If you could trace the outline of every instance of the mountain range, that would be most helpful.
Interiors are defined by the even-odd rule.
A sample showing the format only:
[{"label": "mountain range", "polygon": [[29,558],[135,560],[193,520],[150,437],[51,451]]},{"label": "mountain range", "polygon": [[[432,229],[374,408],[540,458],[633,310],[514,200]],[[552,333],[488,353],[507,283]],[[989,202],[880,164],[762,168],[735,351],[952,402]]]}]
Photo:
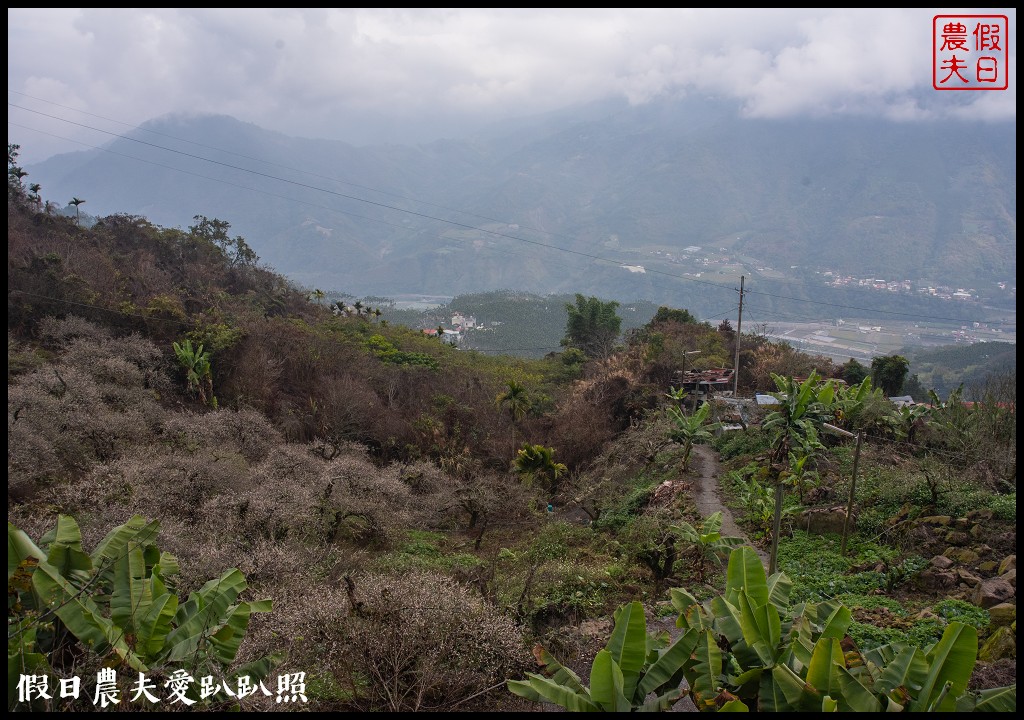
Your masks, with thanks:
[{"label": "mountain range", "polygon": [[[609,102],[504,123],[474,137],[414,145],[355,146],[338,141],[292,137],[225,116],[179,115],[159,117],[95,150],[59,155],[25,168],[47,198],[59,204],[73,197],[85,199],[89,213],[142,215],[160,226],[187,228],[197,215],[226,220],[271,267],[306,286],[363,294],[427,293],[452,295],[508,288],[544,293],[580,292],[624,300],[643,298],[705,312],[735,304],[738,274],[767,293],[763,303],[815,315],[827,310],[778,299],[783,296],[870,305],[874,300],[823,286],[821,273],[949,286],[989,288],[1002,281],[1015,285],[1015,124],[892,122],[864,118],[783,120],[744,119],[728,103],[682,98],[635,106]],[[900,305],[934,313],[934,304],[914,299]]]}]

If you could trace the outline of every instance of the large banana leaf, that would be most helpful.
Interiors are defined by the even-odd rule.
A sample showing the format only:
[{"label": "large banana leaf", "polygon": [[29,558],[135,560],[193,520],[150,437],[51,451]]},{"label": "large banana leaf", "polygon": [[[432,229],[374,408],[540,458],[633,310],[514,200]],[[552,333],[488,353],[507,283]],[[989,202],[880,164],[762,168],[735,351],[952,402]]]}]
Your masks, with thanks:
[{"label": "large banana leaf", "polygon": [[83,550],[81,531],[76,521],[69,516],[59,515],[55,529],[40,541],[49,544],[49,549],[47,561],[63,575],[69,579],[75,577],[84,579],[91,572],[93,565],[91,559]]},{"label": "large banana leaf", "polygon": [[153,661],[162,654],[166,644],[166,640],[172,626],[172,621],[178,606],[178,597],[166,592],[153,598],[146,613],[136,623],[137,630],[136,651],[149,661]]},{"label": "large banana leaf", "polygon": [[732,687],[734,693],[741,698],[746,698],[754,702],[756,702],[762,675],[768,670],[759,665],[747,670],[735,676],[731,675],[728,677],[728,681]]},{"label": "large banana leaf", "polygon": [[1016,684],[1012,686],[993,688],[974,693],[966,693],[957,699],[956,712],[1016,712]]},{"label": "large banana leaf", "polygon": [[642,603],[634,601],[618,609],[615,613],[615,626],[606,647],[611,657],[620,669],[623,677],[624,691],[627,698],[632,699],[639,681],[639,676],[645,662],[647,638],[645,613]]},{"label": "large banana leaf", "polygon": [[599,651],[592,664],[590,680],[590,699],[607,712],[627,712],[631,710],[632,705],[630,701],[624,694],[624,678],[621,670],[608,649]]},{"label": "large banana leaf", "polygon": [[821,702],[819,695],[786,665],[776,665],[761,675],[760,697],[759,710],[766,712],[797,712],[808,708],[812,703],[820,707]]},{"label": "large banana leaf", "polygon": [[114,583],[110,601],[111,620],[128,635],[137,635],[136,619],[148,614],[153,599],[151,593],[151,584],[146,582],[147,571],[143,549],[137,542],[129,541],[125,550],[114,562]]},{"label": "large banana leaf", "polygon": [[113,584],[114,580],[116,561],[126,552],[129,542],[133,541],[143,547],[155,540],[159,532],[159,521],[147,522],[142,516],[136,515],[129,519],[126,523],[111,530],[109,534],[96,546],[91,555],[93,564],[100,576],[99,584],[105,586]]},{"label": "large banana leaf", "polygon": [[739,642],[743,640],[739,609],[728,601],[724,596],[718,595],[706,603],[709,610],[709,616],[713,618],[712,625],[714,629],[722,634],[732,643]]},{"label": "large banana leaf", "polygon": [[[167,637],[168,654],[166,660],[173,661],[185,659],[197,651],[204,639],[209,638],[220,632],[225,625],[235,628],[248,624],[248,616],[250,609],[246,603],[232,605],[239,594],[247,588],[247,583],[239,570],[233,568],[225,572],[220,578],[209,581],[198,591],[191,594],[187,602],[179,606],[174,619],[177,626]],[[230,654],[232,644],[237,648],[232,631],[227,631],[213,644],[219,660]]]},{"label": "large banana leaf", "polygon": [[686,666],[695,647],[698,639],[698,631],[690,630],[679,637],[666,649],[660,653],[657,660],[649,666],[637,688],[637,697],[644,698],[650,693],[659,691],[676,676],[678,672]]},{"label": "large banana leaf", "polygon": [[[955,709],[956,699],[965,691],[976,661],[978,648],[977,632],[975,627],[952,621],[946,628],[941,639],[933,646],[926,656],[929,668],[920,693],[910,705],[910,711],[928,711],[949,712]],[[947,690],[943,689],[948,682],[951,687]]]},{"label": "large banana leaf", "polygon": [[816,606],[816,613],[821,626],[821,636],[842,639],[853,621],[852,612],[838,601],[833,601],[822,602]]},{"label": "large banana leaf", "polygon": [[46,560],[46,554],[31,540],[27,534],[15,527],[12,523],[8,521],[8,578],[9,582],[23,561],[32,557],[35,561]]},{"label": "large banana leaf", "polygon": [[928,676],[928,664],[924,653],[918,648],[911,646],[901,646],[890,662],[885,663],[881,673],[874,685],[875,690],[884,694],[894,701],[902,705],[906,705],[910,698],[919,696]]},{"label": "large banana leaf", "polygon": [[880,712],[882,708],[881,704],[872,692],[867,688],[848,670],[844,667],[837,668],[839,684],[842,691],[836,698],[841,712]]},{"label": "large banana leaf", "polygon": [[688,677],[694,701],[699,710],[704,710],[714,706],[716,698],[719,692],[722,669],[722,655],[712,631],[706,630],[697,634],[697,641],[694,652],[696,660]]},{"label": "large banana leaf", "polygon": [[790,624],[787,636],[787,653],[790,657],[785,658],[788,663],[791,657],[802,666],[806,666],[810,664],[814,646],[814,634],[813,623],[809,616],[815,612],[813,604],[808,603],[798,606],[797,613]]},{"label": "large banana leaf", "polygon": [[671,588],[670,593],[671,603],[679,613],[676,622],[676,626],[685,629],[703,629],[705,625],[702,617],[703,609],[698,601],[686,590],[679,588]]},{"label": "large banana leaf", "polygon": [[738,606],[736,599],[736,594],[744,590],[752,605],[763,605],[769,602],[770,596],[765,571],[760,558],[752,548],[744,546],[736,549],[731,553],[727,569],[727,579],[725,596],[732,604]]},{"label": "large banana leaf", "polygon": [[793,586],[792,580],[784,573],[780,571],[773,574],[767,581],[770,602],[778,608],[783,609],[788,607],[790,593]]},{"label": "large banana leaf", "polygon": [[585,694],[587,691],[580,678],[574,671],[562,665],[540,645],[536,644],[533,649],[533,654],[541,668],[541,673],[556,683],[566,686],[576,692]]},{"label": "large banana leaf", "polygon": [[214,655],[222,663],[227,665],[234,661],[248,627],[252,612],[271,612],[272,604],[269,598],[261,601],[240,603],[230,611],[222,625],[211,634],[210,640]]},{"label": "large banana leaf", "polygon": [[756,652],[763,666],[770,667],[775,663],[777,648],[781,639],[781,625],[778,610],[768,602],[762,605],[753,607],[745,591],[738,593],[740,619],[744,641]]},{"label": "large banana leaf", "polygon": [[815,645],[811,660],[807,668],[807,683],[812,686],[823,695],[834,696],[840,692],[838,676],[838,667],[845,667],[842,648],[839,640],[829,637],[821,637]]},{"label": "large banana leaf", "polygon": [[572,712],[598,712],[602,709],[591,700],[588,695],[578,693],[549,679],[536,674],[530,673],[527,680],[523,681],[508,680],[506,684],[510,691],[517,695],[535,701],[547,701],[561,706]]},{"label": "large banana leaf", "polygon": [[673,705],[683,694],[678,687],[668,691],[662,695],[653,698],[645,702],[635,710],[638,712],[663,712],[669,710]]}]

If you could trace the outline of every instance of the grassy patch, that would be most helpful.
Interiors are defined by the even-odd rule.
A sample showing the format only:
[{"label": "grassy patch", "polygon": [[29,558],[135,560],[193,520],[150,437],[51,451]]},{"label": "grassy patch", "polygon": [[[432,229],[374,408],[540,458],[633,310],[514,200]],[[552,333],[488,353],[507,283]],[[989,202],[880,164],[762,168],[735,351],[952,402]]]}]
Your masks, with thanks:
[{"label": "grassy patch", "polygon": [[821,536],[795,531],[793,537],[784,539],[779,546],[779,566],[794,582],[792,597],[795,601],[818,601],[835,598],[845,602],[849,596],[863,597],[875,592],[890,592],[926,565],[926,560],[917,556],[900,557],[894,548],[869,542],[855,541],[850,544],[850,556],[844,557],[839,554],[840,540],[837,536]]}]

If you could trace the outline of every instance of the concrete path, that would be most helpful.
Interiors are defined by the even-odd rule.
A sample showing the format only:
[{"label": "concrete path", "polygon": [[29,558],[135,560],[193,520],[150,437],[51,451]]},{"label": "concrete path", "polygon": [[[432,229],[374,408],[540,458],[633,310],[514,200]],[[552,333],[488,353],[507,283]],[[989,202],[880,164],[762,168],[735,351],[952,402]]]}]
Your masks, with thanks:
[{"label": "concrete path", "polygon": [[741,537],[756,550],[766,568],[769,562],[769,556],[750,542],[750,540],[736,522],[731,510],[722,502],[719,485],[721,470],[716,451],[709,446],[697,445],[693,447],[690,463],[695,475],[693,490],[694,500],[703,519],[718,511],[722,511],[722,535]]}]

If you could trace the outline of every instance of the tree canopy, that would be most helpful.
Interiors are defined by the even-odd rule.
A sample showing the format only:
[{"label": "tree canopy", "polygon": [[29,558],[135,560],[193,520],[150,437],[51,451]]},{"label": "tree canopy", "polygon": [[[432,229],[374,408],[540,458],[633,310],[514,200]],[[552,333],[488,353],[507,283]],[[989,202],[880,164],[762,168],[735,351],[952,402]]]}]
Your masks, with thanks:
[{"label": "tree canopy", "polygon": [[909,361],[901,355],[875,357],[872,361],[871,372],[873,385],[882,389],[888,397],[900,395],[909,370]]},{"label": "tree canopy", "polygon": [[620,304],[615,301],[605,302],[596,297],[585,297],[581,294],[575,294],[575,305],[567,302],[566,306],[568,317],[566,335],[562,342],[564,346],[578,348],[592,358],[605,358],[611,354],[619,337],[621,329],[621,318],[615,313]]}]

